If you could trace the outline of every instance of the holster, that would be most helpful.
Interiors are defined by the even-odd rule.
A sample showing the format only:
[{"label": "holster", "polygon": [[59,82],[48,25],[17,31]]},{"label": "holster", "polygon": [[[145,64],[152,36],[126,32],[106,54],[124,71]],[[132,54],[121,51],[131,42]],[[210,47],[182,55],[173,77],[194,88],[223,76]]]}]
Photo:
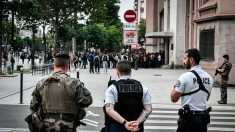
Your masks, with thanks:
[{"label": "holster", "polygon": [[190,107],[187,105],[186,104],[183,108],[179,109],[178,113],[179,117],[179,119],[177,121],[178,126],[182,128],[183,127],[184,127],[187,122],[187,119],[190,118],[191,114],[190,116]]},{"label": "holster", "polygon": [[79,121],[83,119],[84,119],[85,115],[86,117],[86,113],[85,109],[83,109],[81,108],[78,113],[77,112],[76,118],[74,122],[74,126],[76,127],[81,125],[86,126],[86,123]]},{"label": "holster", "polygon": [[29,127],[30,132],[37,132],[38,131],[36,126],[35,125],[33,121],[33,119],[32,115],[28,115],[25,119],[25,120],[28,124],[28,129]]},{"label": "holster", "polygon": [[40,116],[36,113],[35,112],[32,116],[33,121],[38,131],[45,131],[46,129],[45,125],[42,119],[40,119]]},{"label": "holster", "polygon": [[35,114],[29,115],[25,118],[25,120],[28,124],[28,129],[29,127],[30,132],[38,132],[45,131],[46,130],[43,120],[40,120],[38,117],[37,113],[33,113]]},{"label": "holster", "polygon": [[211,113],[212,107],[208,107],[206,110],[206,114],[207,112],[206,117],[206,123],[209,124],[210,122],[210,113],[209,115],[210,111]]}]

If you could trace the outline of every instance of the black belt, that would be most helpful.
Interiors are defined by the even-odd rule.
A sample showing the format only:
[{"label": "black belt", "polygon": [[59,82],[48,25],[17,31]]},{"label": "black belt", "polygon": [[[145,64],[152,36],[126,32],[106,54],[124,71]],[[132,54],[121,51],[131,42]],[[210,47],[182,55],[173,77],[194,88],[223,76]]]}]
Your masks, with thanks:
[{"label": "black belt", "polygon": [[62,113],[64,114],[56,113],[47,113],[45,116],[45,118],[55,118],[56,119],[67,120],[65,121],[73,119],[71,120],[73,120],[75,116],[73,115],[75,114],[68,114]]},{"label": "black belt", "polygon": [[191,109],[190,113],[194,115],[201,114],[207,114],[209,113],[205,110],[206,111],[192,111]]}]

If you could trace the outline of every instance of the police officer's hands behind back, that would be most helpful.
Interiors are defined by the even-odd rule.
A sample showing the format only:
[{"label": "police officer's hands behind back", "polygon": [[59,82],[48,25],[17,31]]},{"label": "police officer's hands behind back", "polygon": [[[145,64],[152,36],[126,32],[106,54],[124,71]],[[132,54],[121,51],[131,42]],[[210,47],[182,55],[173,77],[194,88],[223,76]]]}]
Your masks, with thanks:
[{"label": "police officer's hands behind back", "polygon": [[139,122],[137,121],[129,121],[131,122],[127,121],[124,126],[125,126],[126,129],[132,132],[135,132],[139,130]]}]

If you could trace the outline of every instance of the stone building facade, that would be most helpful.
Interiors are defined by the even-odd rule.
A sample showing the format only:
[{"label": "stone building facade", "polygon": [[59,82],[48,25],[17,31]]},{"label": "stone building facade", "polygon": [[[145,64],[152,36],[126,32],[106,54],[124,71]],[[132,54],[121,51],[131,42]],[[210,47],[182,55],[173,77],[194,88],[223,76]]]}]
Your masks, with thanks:
[{"label": "stone building facade", "polygon": [[[189,48],[197,48],[201,53],[202,57],[201,66],[213,76],[214,76],[214,69],[223,63],[223,55],[227,53],[230,57],[230,61],[234,64],[230,74],[230,79],[229,83],[235,84],[235,7],[235,0],[146,0],[146,39],[146,50],[150,52],[156,52],[160,50],[165,50],[165,59],[166,64],[174,64],[174,68],[182,67],[182,61],[184,52]],[[219,82],[219,78],[215,77],[215,82]]]}]

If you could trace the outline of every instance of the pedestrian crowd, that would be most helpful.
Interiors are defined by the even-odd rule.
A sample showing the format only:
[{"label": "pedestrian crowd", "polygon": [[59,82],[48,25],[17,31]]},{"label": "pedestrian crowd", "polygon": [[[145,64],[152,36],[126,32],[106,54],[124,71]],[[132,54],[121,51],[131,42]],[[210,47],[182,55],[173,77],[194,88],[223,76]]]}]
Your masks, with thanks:
[{"label": "pedestrian crowd", "polygon": [[92,51],[83,53],[78,53],[76,52],[70,56],[71,58],[71,67],[78,68],[86,69],[88,64],[89,66],[89,72],[92,73],[100,73],[100,68],[103,68],[103,73],[107,73],[107,69],[110,68],[116,68],[116,65],[118,61],[122,60],[126,60],[130,62],[131,63],[131,67],[135,69],[136,70],[138,70],[138,68],[159,68],[163,65],[165,64],[165,52],[160,50],[159,52],[155,53],[136,53],[128,52],[124,53],[106,52],[98,52]]}]

